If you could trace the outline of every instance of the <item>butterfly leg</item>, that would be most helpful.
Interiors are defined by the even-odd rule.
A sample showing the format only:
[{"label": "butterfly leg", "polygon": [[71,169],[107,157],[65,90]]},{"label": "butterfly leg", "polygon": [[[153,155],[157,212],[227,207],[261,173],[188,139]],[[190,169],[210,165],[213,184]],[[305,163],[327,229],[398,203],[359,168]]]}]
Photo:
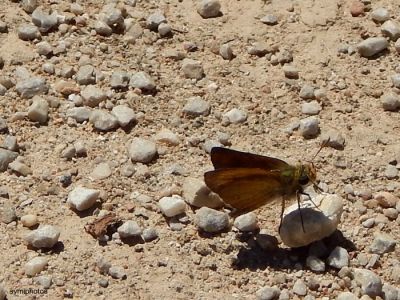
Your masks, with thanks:
[{"label": "butterfly leg", "polygon": [[307,193],[303,191],[300,191],[300,194],[308,196],[309,200],[315,207],[316,208],[321,211],[322,211],[316,204],[312,199],[310,195]]},{"label": "butterfly leg", "polygon": [[296,191],[296,197],[298,205],[298,208],[300,216],[303,232],[304,234],[305,232],[304,223],[301,209],[300,202],[300,193],[302,193],[302,191]]},{"label": "butterfly leg", "polygon": [[280,232],[282,224],[284,209],[285,211],[285,200],[284,196],[282,196],[281,205],[280,223],[279,227],[278,232]]}]

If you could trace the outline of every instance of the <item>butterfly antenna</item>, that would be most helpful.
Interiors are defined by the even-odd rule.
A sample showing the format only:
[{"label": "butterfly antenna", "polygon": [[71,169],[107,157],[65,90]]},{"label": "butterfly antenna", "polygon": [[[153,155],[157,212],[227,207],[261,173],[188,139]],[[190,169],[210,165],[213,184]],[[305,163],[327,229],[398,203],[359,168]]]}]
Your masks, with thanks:
[{"label": "butterfly antenna", "polygon": [[324,147],[326,147],[330,141],[330,137],[329,137],[324,141],[323,141],[320,147],[313,157],[312,158],[311,162],[315,161],[314,160]]}]

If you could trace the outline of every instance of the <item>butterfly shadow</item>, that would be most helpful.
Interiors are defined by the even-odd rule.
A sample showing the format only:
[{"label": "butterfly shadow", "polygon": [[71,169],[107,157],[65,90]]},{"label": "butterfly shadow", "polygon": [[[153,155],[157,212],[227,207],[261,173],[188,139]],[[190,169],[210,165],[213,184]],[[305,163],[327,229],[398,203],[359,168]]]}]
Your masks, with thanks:
[{"label": "butterfly shadow", "polygon": [[[269,249],[267,247],[261,248],[259,244],[256,241],[256,234],[249,234],[241,236],[238,238],[246,244],[240,249],[232,263],[232,268],[239,270],[247,269],[251,271],[257,271],[269,268],[277,270],[294,270],[307,268],[306,265],[306,260],[308,256],[317,254],[321,260],[326,261],[326,259],[335,247],[339,246],[344,248],[350,252],[357,250],[355,244],[350,240],[345,237],[341,231],[337,230],[331,235],[304,247],[292,248],[280,247],[276,246]],[[266,238],[272,240],[277,240],[273,235],[261,234]],[[317,272],[320,273],[326,273],[332,270],[327,264],[324,272]]]}]

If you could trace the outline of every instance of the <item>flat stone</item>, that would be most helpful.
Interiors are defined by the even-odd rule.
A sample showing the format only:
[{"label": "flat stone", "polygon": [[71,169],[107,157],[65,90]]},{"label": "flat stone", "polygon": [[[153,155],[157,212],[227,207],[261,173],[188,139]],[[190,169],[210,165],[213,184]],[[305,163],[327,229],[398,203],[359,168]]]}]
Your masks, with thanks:
[{"label": "flat stone", "polygon": [[33,99],[31,106],[29,107],[27,116],[31,121],[38,122],[42,124],[46,123],[48,119],[49,106],[47,101],[44,99],[38,96],[34,96]]},{"label": "flat stone", "polygon": [[37,27],[31,24],[24,24],[18,27],[18,36],[21,40],[28,41],[29,41],[40,38],[40,33]]},{"label": "flat stone", "polygon": [[315,88],[309,85],[304,85],[301,89],[299,94],[300,98],[304,99],[305,100],[310,99],[314,99],[315,97],[314,92]]},{"label": "flat stone", "polygon": [[155,140],[158,142],[163,143],[170,146],[175,146],[179,144],[180,142],[180,140],[178,136],[170,130],[166,128],[162,128],[155,136]]},{"label": "flat stone", "polygon": [[19,148],[19,146],[17,142],[17,138],[16,137],[11,135],[7,135],[4,139],[2,145],[1,143],[0,147],[5,149],[8,150],[12,151],[17,152]]},{"label": "flat stone", "polygon": [[278,299],[280,292],[279,288],[275,287],[262,287],[264,288],[260,288],[256,293],[256,299],[259,300],[271,300]]},{"label": "flat stone", "polygon": [[266,15],[259,20],[264,24],[270,25],[274,25],[278,24],[278,19],[275,15],[269,14],[267,15]]},{"label": "flat stone", "polygon": [[337,300],[359,300],[359,298],[357,296],[350,292],[342,292],[337,296]]},{"label": "flat stone", "polygon": [[70,206],[71,207],[79,211],[82,211],[92,207],[96,202],[97,199],[100,194],[100,191],[93,189],[86,188],[81,186],[78,186],[71,191],[68,196],[67,202]]},{"label": "flat stone", "polygon": [[105,111],[97,109],[96,109],[91,112],[89,119],[89,122],[93,125],[95,129],[103,131],[108,131],[114,129],[118,127],[118,123],[117,118],[113,115]]},{"label": "flat stone", "polygon": [[383,37],[371,37],[361,42],[357,45],[357,49],[359,54],[364,57],[370,57],[386,49],[389,45],[388,41]]},{"label": "flat stone", "polygon": [[389,234],[383,233],[379,233],[377,234],[376,234],[373,242],[369,249],[370,252],[373,253],[378,254],[382,254],[386,253],[393,252],[397,243],[395,239],[391,236]]},{"label": "flat stone", "polygon": [[112,175],[112,170],[110,166],[107,162],[101,162],[103,163],[99,163],[93,170],[90,175],[91,179],[96,180],[102,180],[107,178]]},{"label": "flat stone", "polygon": [[302,113],[308,115],[318,115],[319,113],[322,109],[321,105],[316,101],[314,100],[315,101],[307,102],[302,104],[301,109]]},{"label": "flat stone", "polygon": [[203,180],[198,179],[196,178],[188,177],[184,179],[182,188],[183,190],[183,197],[191,206],[200,207],[218,208],[223,206],[223,203],[220,197],[215,193],[210,190],[206,185]]},{"label": "flat stone", "polygon": [[37,229],[32,231],[25,236],[25,241],[30,245],[36,248],[52,248],[58,241],[60,234],[60,230],[55,227],[51,225],[45,225],[41,226]]},{"label": "flat stone", "polygon": [[301,206],[305,232],[304,233],[301,221],[300,214],[297,203],[290,206],[286,209],[284,213],[280,230],[280,235],[283,243],[290,247],[301,247],[322,239],[332,234],[336,229],[339,223],[343,209],[343,201],[338,195],[332,194],[321,194],[313,198],[313,202],[317,205],[319,209],[315,208],[314,204],[310,201],[302,201]]},{"label": "flat stone", "polygon": [[151,162],[156,156],[157,154],[157,149],[156,144],[152,141],[140,138],[133,138],[131,142],[128,147],[128,151],[130,159],[134,162],[147,163]]},{"label": "flat stone", "polygon": [[229,123],[236,124],[242,123],[246,121],[247,119],[247,113],[242,110],[235,108],[232,109],[223,115],[229,121]]},{"label": "flat stone", "polygon": [[18,174],[22,176],[27,176],[32,174],[33,173],[30,167],[29,167],[25,164],[17,160],[15,160],[8,165],[9,169]]},{"label": "flat stone", "polygon": [[379,7],[371,12],[370,17],[371,15],[372,20],[378,23],[382,23],[390,19],[390,15],[389,11],[385,8]]},{"label": "flat stone", "polygon": [[205,116],[209,114],[210,112],[210,105],[209,103],[198,96],[194,96],[194,97],[189,98],[183,109],[183,112],[189,115],[194,117],[202,115]]},{"label": "flat stone", "polygon": [[227,229],[229,225],[229,219],[228,214],[207,207],[203,207],[196,211],[195,216],[195,221],[194,219],[195,224],[200,230],[211,233],[215,233],[220,232]]},{"label": "flat stone", "polygon": [[47,93],[49,88],[46,83],[46,80],[42,78],[37,77],[34,77],[20,81],[16,84],[16,89],[19,95],[23,98],[28,99],[33,97],[36,95],[44,94]]}]

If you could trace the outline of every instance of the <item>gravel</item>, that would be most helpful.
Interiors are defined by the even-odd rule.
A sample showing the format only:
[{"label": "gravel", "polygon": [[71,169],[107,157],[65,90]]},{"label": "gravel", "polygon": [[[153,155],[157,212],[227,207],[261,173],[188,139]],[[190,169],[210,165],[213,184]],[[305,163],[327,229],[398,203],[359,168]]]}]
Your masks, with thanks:
[{"label": "gravel", "polygon": [[389,20],[382,24],[381,29],[382,35],[385,36],[389,37],[392,41],[397,41],[397,40],[400,36],[400,26],[397,22],[390,20]]},{"label": "gravel", "polygon": [[378,23],[382,23],[390,19],[390,15],[389,11],[386,8],[380,7],[372,11],[370,15],[373,21],[377,22]]},{"label": "gravel", "polygon": [[305,283],[302,279],[298,279],[294,284],[293,288],[293,292],[297,295],[301,296],[305,296],[307,293],[307,287]]},{"label": "gravel", "polygon": [[386,111],[397,111],[400,107],[400,96],[390,93],[389,94],[385,94],[381,97],[381,101],[383,109]]},{"label": "gravel", "polygon": [[136,116],[136,115],[133,110],[129,107],[124,105],[116,105],[118,106],[114,106],[111,112],[116,118],[118,123],[120,127],[126,127],[136,122],[137,121]]},{"label": "gravel", "polygon": [[9,164],[17,158],[18,154],[18,153],[8,150],[0,148],[0,172],[3,172],[7,170]]},{"label": "gravel", "polygon": [[88,85],[81,91],[81,95],[83,100],[83,104],[90,107],[95,107],[99,105],[99,104],[107,99],[107,97],[106,93],[101,90],[101,89],[94,85]]},{"label": "gravel", "polygon": [[245,122],[247,119],[247,113],[239,109],[235,108],[231,109],[231,110],[224,114],[224,116],[230,124],[237,124]]},{"label": "gravel", "polygon": [[201,79],[205,76],[203,67],[200,61],[192,60],[194,59],[185,58],[182,62],[182,66],[181,68],[185,77],[187,78],[200,80]]},{"label": "gravel", "polygon": [[112,114],[106,111],[100,110],[101,109],[96,109],[92,111],[89,118],[89,122],[94,125],[92,126],[96,129],[102,131],[109,131],[114,129],[118,127],[118,122],[116,117]]},{"label": "gravel", "polygon": [[308,256],[306,260],[306,264],[308,268],[315,272],[324,272],[325,270],[325,262],[317,257],[313,256]]},{"label": "gravel", "polygon": [[28,41],[34,40],[40,38],[40,33],[37,27],[33,25],[29,24],[23,24],[25,25],[21,25],[18,29],[18,36],[21,40]]},{"label": "gravel", "polygon": [[156,89],[156,85],[153,79],[147,73],[143,72],[138,72],[132,75],[130,80],[129,85],[134,88],[137,88],[145,92],[152,92]]},{"label": "gravel", "polygon": [[305,138],[313,138],[317,136],[319,134],[320,130],[319,123],[319,119],[315,117],[307,117],[309,118],[302,119],[300,122],[299,131],[301,135]]},{"label": "gravel", "polygon": [[275,287],[267,287],[269,286],[259,289],[256,293],[256,298],[259,300],[269,300],[278,299],[280,292],[279,288]]},{"label": "gravel", "polygon": [[44,99],[38,96],[34,96],[33,99],[32,103],[28,110],[28,117],[31,121],[38,122],[42,124],[46,123],[48,119],[49,107],[48,102]]}]

